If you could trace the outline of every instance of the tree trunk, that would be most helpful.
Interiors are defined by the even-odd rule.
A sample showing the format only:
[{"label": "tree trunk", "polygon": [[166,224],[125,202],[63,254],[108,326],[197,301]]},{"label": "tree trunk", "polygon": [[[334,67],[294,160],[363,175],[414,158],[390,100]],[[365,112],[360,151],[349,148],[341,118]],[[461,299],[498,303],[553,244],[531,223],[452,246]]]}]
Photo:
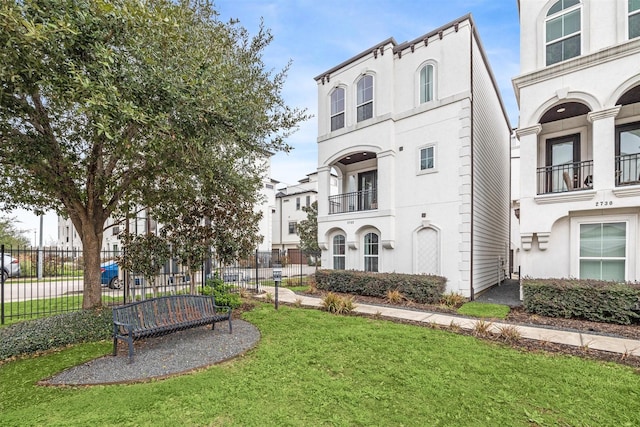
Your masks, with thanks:
[{"label": "tree trunk", "polygon": [[102,231],[97,233],[94,229],[99,228],[101,231],[103,226],[95,227],[91,224],[83,224],[80,235],[83,245],[83,254],[85,266],[84,273],[83,309],[93,309],[101,307],[102,303],[101,298],[101,272],[100,265],[101,261]]}]

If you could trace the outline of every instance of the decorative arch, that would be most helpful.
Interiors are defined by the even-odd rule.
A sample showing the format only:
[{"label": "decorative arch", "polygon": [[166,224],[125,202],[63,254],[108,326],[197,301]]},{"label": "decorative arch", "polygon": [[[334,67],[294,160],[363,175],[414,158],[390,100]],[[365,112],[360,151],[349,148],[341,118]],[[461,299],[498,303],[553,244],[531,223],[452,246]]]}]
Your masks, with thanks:
[{"label": "decorative arch", "polygon": [[539,106],[532,114],[528,121],[522,121],[525,123],[539,123],[545,112],[554,107],[564,103],[573,102],[581,103],[587,106],[592,111],[598,111],[602,110],[602,106],[595,96],[585,92],[575,91],[569,91],[565,93],[557,93],[555,97],[550,98]]},{"label": "decorative arch", "polygon": [[325,164],[321,166],[327,166],[331,167],[341,159],[351,154],[359,152],[372,152],[377,155],[382,151],[382,147],[375,145],[360,144],[362,145],[349,146],[335,153],[330,157],[326,159]]},{"label": "decorative arch", "polygon": [[626,93],[640,85],[640,74],[637,74],[632,77],[628,79],[621,84],[616,89],[611,95],[607,101],[606,105],[612,107],[618,104],[618,102]]}]

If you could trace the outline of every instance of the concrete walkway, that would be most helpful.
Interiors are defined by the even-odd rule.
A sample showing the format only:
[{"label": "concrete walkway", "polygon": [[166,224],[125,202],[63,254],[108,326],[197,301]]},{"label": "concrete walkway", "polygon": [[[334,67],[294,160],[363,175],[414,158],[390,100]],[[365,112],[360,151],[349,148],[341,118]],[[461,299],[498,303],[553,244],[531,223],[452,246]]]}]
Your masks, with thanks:
[{"label": "concrete walkway", "polygon": [[[515,326],[519,332],[521,337],[545,342],[563,344],[595,350],[599,350],[628,355],[640,356],[640,341],[626,338],[619,338],[602,335],[568,331],[543,327],[535,327],[511,324],[506,322],[496,322],[491,322],[491,332],[499,332],[500,328],[508,326]],[[435,324],[448,327],[454,325],[467,330],[472,330],[479,320],[455,315],[406,309],[392,307],[363,304],[358,303],[355,312],[395,319],[402,319],[429,324]],[[280,303],[298,304],[302,306],[317,308],[321,306],[322,302],[320,298],[300,295],[296,294],[289,289],[278,287],[278,299]],[[264,298],[268,292],[275,297],[275,287],[262,287],[265,293],[258,295],[259,298]]]}]

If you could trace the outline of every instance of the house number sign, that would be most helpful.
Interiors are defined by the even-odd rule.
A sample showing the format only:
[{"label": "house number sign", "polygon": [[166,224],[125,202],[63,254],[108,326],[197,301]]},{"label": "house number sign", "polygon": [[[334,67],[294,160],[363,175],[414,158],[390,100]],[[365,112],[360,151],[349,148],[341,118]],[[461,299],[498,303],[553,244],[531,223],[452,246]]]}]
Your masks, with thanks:
[{"label": "house number sign", "polygon": [[596,206],[611,206],[613,205],[613,201],[598,201],[600,202],[595,202]]}]

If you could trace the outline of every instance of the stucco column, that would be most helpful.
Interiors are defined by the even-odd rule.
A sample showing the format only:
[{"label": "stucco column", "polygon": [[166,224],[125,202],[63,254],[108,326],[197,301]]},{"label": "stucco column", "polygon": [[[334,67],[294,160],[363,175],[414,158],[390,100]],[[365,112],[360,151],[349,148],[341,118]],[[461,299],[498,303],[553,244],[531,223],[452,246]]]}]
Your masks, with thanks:
[{"label": "stucco column", "polygon": [[395,208],[395,152],[392,150],[387,150],[377,154],[378,181],[377,185],[378,197],[378,210],[384,209],[387,210]]},{"label": "stucco column", "polygon": [[330,195],[330,180],[331,176],[330,172],[331,168],[328,166],[322,166],[317,168],[318,176],[318,194],[317,198],[318,206],[318,217],[326,217],[329,213],[329,203],[328,199]]},{"label": "stucco column", "polygon": [[520,199],[534,198],[537,194],[537,167],[538,161],[537,157],[538,145],[538,135],[542,129],[541,124],[536,125],[516,130],[516,135],[520,142]]},{"label": "stucco column", "polygon": [[592,139],[593,161],[593,189],[598,190],[611,189],[615,188],[615,118],[622,107],[619,106],[596,112],[592,112],[587,115],[588,120],[592,123]]}]

